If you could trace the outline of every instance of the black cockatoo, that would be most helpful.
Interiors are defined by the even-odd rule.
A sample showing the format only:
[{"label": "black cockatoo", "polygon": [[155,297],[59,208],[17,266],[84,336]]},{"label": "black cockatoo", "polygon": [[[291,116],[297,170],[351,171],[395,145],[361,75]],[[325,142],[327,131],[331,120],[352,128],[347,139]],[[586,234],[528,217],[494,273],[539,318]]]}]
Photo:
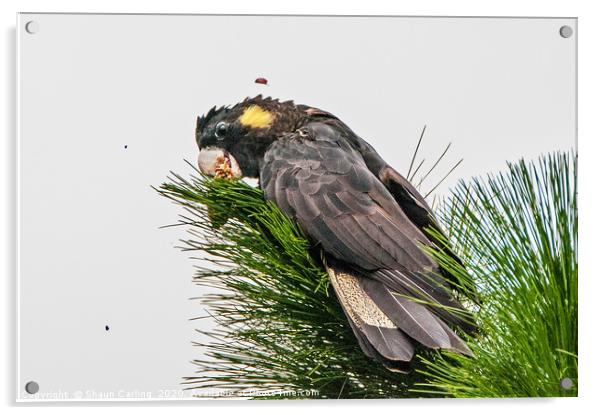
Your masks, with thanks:
[{"label": "black cockatoo", "polygon": [[472,320],[460,316],[453,310],[463,310],[438,265],[424,250],[424,246],[441,246],[424,231],[428,227],[439,229],[432,212],[425,200],[408,181],[384,161],[371,146],[334,115],[316,108],[258,96],[229,107],[213,108],[197,120],[196,139],[200,152],[198,158],[199,169],[206,174],[219,177],[257,177],[266,199],[272,201],[289,217],[297,222],[310,240],[320,246],[332,285],[363,352],[393,370],[406,371],[414,354],[416,342],[430,348],[447,349],[466,354],[471,353],[465,343],[449,326],[458,326],[469,332],[474,328]]}]

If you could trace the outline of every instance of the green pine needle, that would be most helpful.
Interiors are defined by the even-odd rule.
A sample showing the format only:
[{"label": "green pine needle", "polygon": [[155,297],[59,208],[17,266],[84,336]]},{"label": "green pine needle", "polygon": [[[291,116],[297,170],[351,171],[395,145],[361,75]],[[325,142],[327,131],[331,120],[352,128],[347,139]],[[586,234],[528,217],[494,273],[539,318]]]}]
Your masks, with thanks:
[{"label": "green pine needle", "polygon": [[[509,165],[509,172],[459,184],[446,204],[438,213],[443,224],[449,230],[452,244],[465,260],[468,273],[461,269],[447,269],[462,284],[476,283],[481,306],[477,314],[480,334],[467,342],[475,354],[472,358],[446,353],[422,360],[427,369],[419,369],[428,379],[414,390],[460,397],[577,396],[577,390],[577,173],[577,157],[562,153],[554,153],[531,163],[523,161]],[[567,390],[560,386],[563,378],[570,378],[575,386]],[[432,253],[445,262],[442,254]]]}]

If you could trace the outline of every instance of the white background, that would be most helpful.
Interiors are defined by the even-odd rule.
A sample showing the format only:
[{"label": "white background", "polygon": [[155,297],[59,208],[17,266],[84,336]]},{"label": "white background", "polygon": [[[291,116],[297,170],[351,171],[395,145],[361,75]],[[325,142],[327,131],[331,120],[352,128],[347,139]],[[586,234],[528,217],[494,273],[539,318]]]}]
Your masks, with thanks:
[{"label": "white background", "polygon": [[[195,117],[217,103],[232,103],[261,92],[330,110],[373,145],[391,165],[406,173],[422,123],[430,123],[417,160],[429,159],[416,178],[417,183],[451,139],[454,143],[447,159],[421,186],[427,193],[460,156],[465,160],[437,191],[453,186],[458,179],[504,170],[506,161],[575,148],[575,70],[576,36],[562,39],[558,29],[565,24],[577,29],[572,19],[323,17],[22,14],[19,23],[19,203],[20,346],[18,386],[35,379],[40,385],[40,397],[62,392],[72,398],[120,397],[129,394],[161,398],[181,389],[181,377],[195,374],[190,361],[204,352],[190,341],[205,341],[192,329],[213,330],[211,319],[188,321],[192,317],[207,315],[193,299],[209,291],[191,284],[192,260],[172,247],[187,236],[184,228],[159,229],[161,225],[172,224],[183,210],[157,195],[150,185],[158,186],[171,169],[186,175],[192,171],[181,159],[194,160],[198,151],[193,140]],[[35,20],[39,32],[28,35],[24,25]],[[253,82],[258,74],[270,79],[267,87]],[[33,398],[22,389],[22,399]]]},{"label": "white background", "polygon": [[[577,403],[584,405],[587,397],[594,397],[596,392],[596,368],[593,358],[596,352],[596,339],[591,336],[598,325],[595,320],[597,314],[588,302],[596,291],[595,271],[592,266],[594,243],[593,236],[597,233],[590,216],[595,210],[595,200],[589,198],[595,191],[597,141],[600,137],[600,131],[596,116],[599,112],[599,107],[595,105],[599,96],[599,62],[591,59],[597,51],[594,46],[600,39],[597,20],[601,17],[592,10],[568,5],[555,8],[549,1],[545,4],[513,6],[513,2],[505,2],[501,8],[491,7],[483,8],[477,3],[464,2],[452,8],[442,3],[431,6],[422,2],[414,6],[396,7],[375,2],[369,6],[346,2],[344,7],[312,6],[306,2],[303,7],[266,5],[264,10],[255,2],[252,9],[240,7],[231,9],[223,5],[219,8],[183,6],[179,8],[177,4],[169,8],[163,5],[146,2],[144,8],[125,2],[113,5],[105,1],[102,6],[83,8],[79,5],[55,2],[51,8],[41,3],[30,2],[23,5],[6,6],[2,17],[5,30],[6,61],[5,90],[10,92],[3,101],[7,139],[4,143],[6,200],[4,220],[8,231],[4,241],[7,245],[2,258],[6,266],[5,314],[7,327],[6,334],[6,366],[6,375],[3,379],[7,404],[14,395],[14,236],[14,114],[14,70],[12,66],[14,50],[14,39],[8,29],[14,25],[14,12],[19,10],[46,11],[195,12],[241,12],[302,13],[396,14],[515,15],[549,15],[578,16],[580,20],[580,153],[581,160],[580,177],[580,215],[582,220],[581,265],[581,341],[580,356],[585,359],[580,372],[580,397]],[[414,406],[403,410],[423,410],[427,408],[454,413],[482,412],[485,405],[489,406],[493,403],[492,411],[506,412],[516,405],[529,405],[533,411],[535,405],[548,412],[567,410],[570,405],[574,411],[575,400],[558,400],[504,401],[503,406],[499,401],[462,403],[448,400],[444,402],[403,402],[396,405]],[[359,408],[366,410],[370,403],[359,403]],[[257,403],[254,408],[263,412],[266,408],[259,408]],[[279,408],[283,404],[270,404]],[[591,248],[586,245],[589,239]],[[386,406],[391,403],[379,403]],[[303,410],[298,403],[297,408]]]}]

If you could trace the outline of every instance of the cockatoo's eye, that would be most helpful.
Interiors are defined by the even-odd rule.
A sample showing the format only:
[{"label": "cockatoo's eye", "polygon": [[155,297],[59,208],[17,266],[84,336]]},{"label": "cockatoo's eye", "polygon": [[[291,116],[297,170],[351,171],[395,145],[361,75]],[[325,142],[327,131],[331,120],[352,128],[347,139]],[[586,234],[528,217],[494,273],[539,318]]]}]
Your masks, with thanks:
[{"label": "cockatoo's eye", "polygon": [[223,121],[221,121],[216,125],[215,130],[215,137],[219,139],[221,139],[225,138],[228,127],[227,123]]}]

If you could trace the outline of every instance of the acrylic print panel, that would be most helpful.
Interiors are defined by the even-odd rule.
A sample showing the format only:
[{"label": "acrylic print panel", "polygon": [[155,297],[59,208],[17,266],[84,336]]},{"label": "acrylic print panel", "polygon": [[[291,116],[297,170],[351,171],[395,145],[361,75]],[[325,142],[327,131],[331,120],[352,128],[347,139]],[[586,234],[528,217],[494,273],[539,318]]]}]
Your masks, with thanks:
[{"label": "acrylic print panel", "polygon": [[[18,153],[18,400],[124,400],[271,395],[282,398],[435,396],[415,391],[420,383],[449,396],[563,396],[576,394],[576,276],[572,162],[576,152],[576,18],[487,18],[24,14],[18,16],[19,138]],[[429,205],[463,265],[443,272],[445,258],[455,264],[450,250],[432,259],[416,242],[436,246],[424,223],[433,223]],[[232,105],[259,94],[307,105],[318,110],[258,99],[208,115],[212,106]],[[262,175],[262,182],[199,178],[197,143],[202,147],[200,168],[211,176]],[[171,170],[190,182],[160,188]],[[478,187],[472,177],[502,173]],[[256,185],[261,184],[275,204],[266,205]],[[379,156],[357,143],[355,133],[372,145]],[[446,375],[437,379],[423,373],[439,369]],[[423,272],[443,273],[435,284]],[[453,350],[444,358],[430,347]],[[459,195],[451,209],[445,202],[454,193]],[[410,289],[412,284],[430,295],[425,298]],[[524,158],[525,170],[509,168]],[[454,304],[469,312],[457,317]],[[163,229],[179,221],[192,223]],[[328,114],[338,117],[353,133]]]}]

